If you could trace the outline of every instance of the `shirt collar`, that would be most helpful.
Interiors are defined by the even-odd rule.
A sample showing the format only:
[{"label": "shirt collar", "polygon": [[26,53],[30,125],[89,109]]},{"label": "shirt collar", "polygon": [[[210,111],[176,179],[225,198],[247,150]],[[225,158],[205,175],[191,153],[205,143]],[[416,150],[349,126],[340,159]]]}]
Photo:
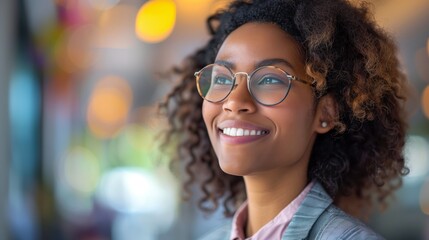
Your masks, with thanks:
[{"label": "shirt collar", "polygon": [[[294,215],[298,210],[300,206],[313,186],[314,182],[311,182],[306,186],[298,196],[281,211],[278,215],[265,225],[251,237],[246,239],[261,239],[272,238],[272,236],[281,236],[291,221]],[[248,203],[246,200],[239,208],[234,216],[232,230],[230,238],[232,240],[240,240],[245,239],[244,231],[244,227],[247,221],[248,215]]]}]

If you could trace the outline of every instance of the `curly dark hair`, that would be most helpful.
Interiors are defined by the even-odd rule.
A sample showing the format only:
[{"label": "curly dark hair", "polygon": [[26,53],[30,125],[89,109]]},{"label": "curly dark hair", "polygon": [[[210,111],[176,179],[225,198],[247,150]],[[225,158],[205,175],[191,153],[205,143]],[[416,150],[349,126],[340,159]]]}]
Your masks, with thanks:
[{"label": "curly dark hair", "polygon": [[199,202],[199,207],[205,211],[214,211],[223,203],[226,215],[231,216],[245,195],[243,177],[228,175],[221,170],[212,148],[202,116],[201,106],[203,101],[196,90],[194,73],[214,61],[221,44],[230,33],[247,22],[267,22],[276,24],[289,34],[302,45],[307,74],[318,82],[315,88],[316,95],[329,94],[336,101],[338,112],[335,127],[326,134],[318,135],[312,150],[308,171],[308,178],[318,180],[332,197],[338,205],[351,214],[357,215],[350,206],[350,200],[355,199],[354,203],[363,203],[367,206],[383,206],[388,196],[402,184],[402,177],[409,171],[404,163],[403,150],[406,133],[404,105],[407,93],[407,81],[399,66],[396,47],[391,38],[376,25],[369,10],[369,4],[363,3],[357,6],[343,0],[240,0],[232,2],[229,7],[216,13],[208,18],[207,23],[211,37],[208,44],[187,58],[181,66],[173,70],[182,76],[181,80],[160,106],[168,118],[171,126],[167,133],[166,145],[178,139],[178,153],[175,159],[183,163],[189,177],[185,184],[185,189],[190,190],[192,183],[198,183],[203,194]]}]

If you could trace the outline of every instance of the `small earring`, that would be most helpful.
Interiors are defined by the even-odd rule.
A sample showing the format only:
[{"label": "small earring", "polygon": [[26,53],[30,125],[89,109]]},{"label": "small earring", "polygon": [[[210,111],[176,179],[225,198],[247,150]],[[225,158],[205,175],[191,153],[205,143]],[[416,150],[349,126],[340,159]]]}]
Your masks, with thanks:
[{"label": "small earring", "polygon": [[328,126],[327,122],[323,121],[321,124],[322,127],[325,128]]}]

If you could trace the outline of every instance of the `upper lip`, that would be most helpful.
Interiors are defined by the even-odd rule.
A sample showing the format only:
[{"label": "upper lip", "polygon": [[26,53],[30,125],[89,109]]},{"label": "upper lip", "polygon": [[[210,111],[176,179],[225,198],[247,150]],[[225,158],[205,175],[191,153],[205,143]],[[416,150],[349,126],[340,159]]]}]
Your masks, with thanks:
[{"label": "upper lip", "polygon": [[269,130],[263,127],[257,125],[246,121],[229,119],[227,120],[220,121],[217,127],[222,130],[226,128],[240,128],[250,130],[254,130],[269,131]]}]

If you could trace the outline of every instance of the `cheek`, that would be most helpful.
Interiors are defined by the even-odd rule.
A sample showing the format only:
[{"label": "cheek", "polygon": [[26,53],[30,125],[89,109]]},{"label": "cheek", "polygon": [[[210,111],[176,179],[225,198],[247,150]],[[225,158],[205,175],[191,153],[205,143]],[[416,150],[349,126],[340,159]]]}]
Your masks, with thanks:
[{"label": "cheek", "polygon": [[271,119],[274,123],[277,129],[279,135],[292,137],[292,138],[296,137],[300,137],[299,135],[303,134],[303,133],[311,131],[313,119],[313,114],[309,111],[302,109],[284,109],[271,114]]},{"label": "cheek", "polygon": [[311,129],[315,114],[313,101],[314,99],[312,91],[306,86],[297,86],[292,89],[290,93],[283,103],[276,115],[279,122],[283,122],[286,124],[293,125],[298,128],[299,127],[303,127],[303,129]]},{"label": "cheek", "polygon": [[206,127],[208,127],[208,123],[207,125],[209,119],[210,119],[211,112],[207,106],[206,102],[204,101],[203,100],[202,109],[202,116],[204,121],[206,125]]},{"label": "cheek", "polygon": [[290,99],[285,100],[292,100],[277,108],[270,112],[271,119],[276,127],[277,135],[276,144],[283,145],[286,143],[290,151],[294,150],[294,149],[300,152],[307,147],[308,142],[312,135],[314,131],[313,126],[314,116],[314,112],[312,102],[305,100],[301,98],[300,100]]},{"label": "cheek", "polygon": [[202,105],[202,114],[204,121],[204,122],[209,133],[211,136],[212,125],[213,127],[213,122],[215,118],[219,113],[218,106],[215,104],[205,101],[204,101]]}]

